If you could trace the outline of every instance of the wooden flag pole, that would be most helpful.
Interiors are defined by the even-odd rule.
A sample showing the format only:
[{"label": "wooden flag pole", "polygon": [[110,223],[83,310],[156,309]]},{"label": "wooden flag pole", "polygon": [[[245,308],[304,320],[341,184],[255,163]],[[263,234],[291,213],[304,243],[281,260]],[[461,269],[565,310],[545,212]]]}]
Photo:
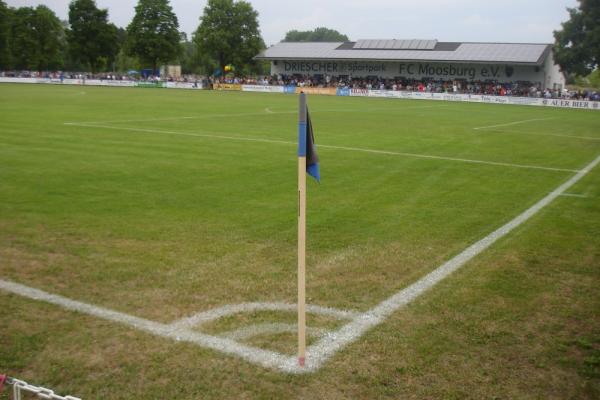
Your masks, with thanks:
[{"label": "wooden flag pole", "polygon": [[298,146],[298,241],[298,343],[298,361],[300,366],[305,366],[306,348],[306,310],[305,303],[306,299],[305,284],[306,250],[306,142],[307,118],[306,97],[304,93],[301,93],[299,103],[299,128],[298,133],[299,137]]}]

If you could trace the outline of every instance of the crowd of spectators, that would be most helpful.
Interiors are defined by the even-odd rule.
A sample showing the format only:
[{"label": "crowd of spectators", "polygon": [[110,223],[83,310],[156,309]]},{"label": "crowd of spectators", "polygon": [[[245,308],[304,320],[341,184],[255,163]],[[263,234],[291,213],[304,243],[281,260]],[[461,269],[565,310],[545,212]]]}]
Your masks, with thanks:
[{"label": "crowd of spectators", "polygon": [[512,82],[455,80],[446,80],[430,78],[417,79],[411,79],[400,77],[392,79],[384,79],[375,77],[363,78],[358,78],[323,76],[275,76],[262,79],[261,84],[270,84],[291,85],[305,87],[329,87],[357,89],[404,91],[435,93],[469,94],[482,95],[556,98],[600,100],[600,93],[589,91],[570,91],[566,89],[543,90],[540,83],[520,81]]},{"label": "crowd of spectators", "polygon": [[468,94],[481,95],[556,98],[586,100],[600,100],[600,93],[592,91],[570,91],[566,89],[543,90],[540,82],[536,83],[521,81],[504,83],[493,81],[444,80],[429,78],[425,78],[417,80],[404,78],[384,79],[375,77],[363,78],[354,78],[317,75],[313,76],[289,75],[276,75],[260,77],[220,77],[214,82],[237,84],[275,85],[283,86],[348,88],[355,89],[405,91],[436,93]]},{"label": "crowd of spectators", "polygon": [[600,101],[600,92],[596,91],[579,90],[577,91],[573,90],[571,91],[567,91],[565,98],[576,100],[581,100]]},{"label": "crowd of spectators", "polygon": [[481,95],[556,98],[579,100],[591,100],[600,101],[600,93],[595,91],[559,89],[542,89],[541,83],[519,81],[513,82],[449,80],[426,78],[416,80],[402,77],[391,79],[385,79],[376,77],[354,78],[343,76],[338,77],[327,75],[304,76],[300,75],[285,75],[238,77],[234,76],[208,77],[193,75],[183,75],[177,78],[169,77],[163,78],[151,75],[112,73],[66,72],[5,71],[4,71],[0,72],[0,76],[30,78],[118,80],[127,81],[156,81],[203,82],[203,85],[217,83],[267,85],[310,87],[323,87],[357,89],[404,91],[435,93],[470,94]]},{"label": "crowd of spectators", "polygon": [[176,78],[169,76],[165,78],[151,74],[147,75],[136,73],[126,73],[105,72],[101,73],[57,71],[51,72],[23,71],[0,71],[0,77],[36,78],[43,79],[64,79],[97,80],[139,81],[160,81],[164,80],[169,81],[192,82],[199,81],[205,77],[194,75],[183,75]]},{"label": "crowd of spectators", "polygon": [[126,74],[110,73],[98,73],[96,74],[88,72],[66,72],[58,71],[50,72],[46,71],[42,72],[32,71],[4,71],[0,72],[0,76],[5,77],[30,78],[47,79],[83,79],[118,80],[133,80],[132,76]]}]

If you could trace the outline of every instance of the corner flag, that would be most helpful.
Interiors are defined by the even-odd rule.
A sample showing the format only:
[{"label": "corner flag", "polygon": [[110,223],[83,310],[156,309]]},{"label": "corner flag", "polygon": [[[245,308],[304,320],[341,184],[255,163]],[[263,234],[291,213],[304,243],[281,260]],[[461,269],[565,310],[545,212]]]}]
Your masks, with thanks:
[{"label": "corner flag", "polygon": [[320,178],[319,161],[315,146],[314,140],[314,136],[309,112],[307,107],[307,114],[306,147],[306,152],[307,162],[306,169],[307,173],[313,177],[320,183]]},{"label": "corner flag", "polygon": [[298,140],[298,275],[298,362],[301,367],[305,367],[306,353],[306,285],[305,281],[306,271],[306,174],[310,175],[320,182],[319,162],[316,152],[312,125],[306,103],[306,95],[302,92],[299,97]]},{"label": "corner flag", "polygon": [[[299,128],[298,153],[298,157],[306,157],[306,172],[318,181],[320,183],[320,176],[319,161],[314,141],[314,134],[308,108],[304,102],[305,106],[301,108],[301,112],[305,111],[304,119],[300,115]],[[301,94],[301,98],[304,98],[305,94]]]}]

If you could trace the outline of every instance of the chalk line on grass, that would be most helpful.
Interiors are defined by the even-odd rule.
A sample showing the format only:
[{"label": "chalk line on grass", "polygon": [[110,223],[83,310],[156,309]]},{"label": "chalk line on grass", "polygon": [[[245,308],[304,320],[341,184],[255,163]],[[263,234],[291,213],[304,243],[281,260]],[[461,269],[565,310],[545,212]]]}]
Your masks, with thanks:
[{"label": "chalk line on grass", "polygon": [[[220,335],[233,340],[245,340],[256,336],[277,334],[282,333],[297,333],[298,329],[296,324],[274,323],[263,323],[261,324],[256,324],[223,333]],[[307,333],[312,336],[321,337],[327,334],[326,330],[321,328],[307,327]]]},{"label": "chalk line on grass", "polygon": [[[107,120],[101,121],[86,121],[80,122],[74,121],[66,122],[62,123],[67,126],[72,125],[89,125],[104,124],[121,123],[144,122],[178,121],[179,120],[204,119],[211,118],[239,117],[244,116],[269,115],[265,110],[261,112],[243,113],[233,113],[213,114],[189,116],[167,117],[154,118],[136,119]],[[273,114],[276,112],[270,112]]]},{"label": "chalk line on grass", "polygon": [[[247,116],[264,116],[280,114],[297,114],[297,110],[274,111],[269,108],[266,108],[262,111],[257,112],[237,113],[205,114],[190,116],[167,117],[136,119],[109,120],[97,121],[70,121],[62,123],[65,125],[88,125],[137,122],[152,122],[169,121],[216,118],[244,117]],[[440,108],[449,107],[449,105],[431,105],[429,106],[417,106],[390,108],[373,108],[357,110],[355,109],[329,109],[311,110],[311,114],[331,112],[342,112],[340,113],[351,112],[392,111],[397,111],[419,109]]]},{"label": "chalk line on grass", "polygon": [[171,325],[156,322],[97,306],[77,301],[58,295],[52,294],[14,282],[4,280],[0,280],[0,289],[20,296],[53,304],[68,310],[74,311],[129,326],[148,333],[177,341],[193,343],[197,345],[240,357],[248,361],[267,367],[289,372],[286,366],[294,364],[289,358],[294,358],[270,351],[244,345],[230,339],[205,334],[189,330],[174,329]]},{"label": "chalk line on grass", "polygon": [[588,198],[588,196],[583,194],[566,193],[562,193],[561,196],[569,197],[584,198]]},{"label": "chalk line on grass", "polygon": [[349,147],[342,146],[324,145],[320,144],[316,146],[334,149],[353,151],[372,153],[394,155],[419,158],[423,158],[441,160],[481,164],[518,168],[533,169],[566,172],[578,172],[578,170],[552,167],[537,166],[533,165],[518,164],[499,162],[468,159],[431,155],[397,152]]},{"label": "chalk line on grass", "polygon": [[528,209],[507,223],[485,237],[467,248],[416,282],[401,290],[340,329],[333,334],[326,336],[314,345],[308,347],[306,353],[306,358],[309,368],[317,369],[335,353],[360,337],[368,330],[380,324],[394,312],[408,304],[431,288],[503,237],[528,220],[574,185],[592,169],[600,163],[600,155],[583,169]]},{"label": "chalk line on grass", "polygon": [[[356,152],[417,158],[479,164],[496,166],[553,171],[564,172],[578,172],[578,170],[563,168],[541,166],[509,163],[470,159],[449,157],[433,155],[370,149],[322,144],[317,144],[317,148],[324,148]],[[292,145],[297,146],[296,142],[272,139],[251,137],[233,136],[209,133],[195,132],[187,132],[118,126],[70,123],[71,126],[117,130],[144,133],[153,133],[196,137],[229,140],[259,142]]]},{"label": "chalk line on grass", "polygon": [[543,121],[555,119],[555,117],[550,117],[546,118],[540,118],[524,120],[507,123],[500,124],[473,128],[475,130],[480,130],[493,128],[500,127],[509,126],[526,123],[530,122]]},{"label": "chalk line on grass", "polygon": [[382,323],[392,314],[423,294],[516,228],[527,221],[573,186],[600,163],[600,155],[584,168],[521,214],[450,259],[422,278],[388,298],[364,313],[357,313],[316,306],[309,307],[308,311],[341,318],[351,318],[350,322],[335,331],[325,332],[320,340],[306,349],[306,367],[298,367],[296,356],[290,356],[241,344],[228,338],[209,335],[191,330],[191,326],[235,313],[260,310],[271,310],[288,311],[295,310],[295,305],[282,303],[250,303],[226,306],[200,313],[194,316],[168,324],[164,324],[66,298],[10,281],[0,280],[0,289],[21,296],[57,305],[63,308],[130,326],[149,333],[174,340],[192,343],[238,357],[265,367],[289,373],[306,373],[316,371],[333,355],[361,337],[369,330]]},{"label": "chalk line on grass", "polygon": [[[124,313],[74,300],[27,286],[14,282],[0,279],[0,290],[24,297],[53,304],[68,310],[85,314],[124,325],[158,336],[171,339],[180,342],[187,342],[228,354],[240,357],[250,362],[269,368],[292,373],[305,371],[298,371],[296,357],[245,345],[228,338],[206,334],[190,329],[181,328],[174,324],[165,324],[137,317]],[[259,304],[263,304],[266,310],[279,310],[279,306],[271,303],[248,303],[252,305],[251,309],[256,310]],[[283,311],[287,311],[291,308],[296,309],[294,304],[286,304]],[[243,305],[237,305],[237,309],[243,309]]]},{"label": "chalk line on grass", "polygon": [[[295,304],[281,303],[245,303],[232,305],[228,305],[202,312],[196,314],[173,322],[169,324],[177,329],[188,329],[199,326],[205,323],[219,319],[228,316],[240,313],[247,313],[259,311],[280,311],[295,312],[297,309]],[[357,317],[360,313],[356,312],[341,310],[313,305],[307,305],[307,312],[339,319],[345,319],[350,320]]]}]

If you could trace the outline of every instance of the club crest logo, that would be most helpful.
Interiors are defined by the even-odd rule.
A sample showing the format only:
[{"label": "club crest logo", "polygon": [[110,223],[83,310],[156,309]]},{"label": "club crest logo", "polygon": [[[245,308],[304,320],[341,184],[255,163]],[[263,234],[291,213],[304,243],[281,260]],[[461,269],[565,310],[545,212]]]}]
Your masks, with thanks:
[{"label": "club crest logo", "polygon": [[505,69],[506,76],[509,78],[514,74],[514,68],[511,66],[506,66]]}]

